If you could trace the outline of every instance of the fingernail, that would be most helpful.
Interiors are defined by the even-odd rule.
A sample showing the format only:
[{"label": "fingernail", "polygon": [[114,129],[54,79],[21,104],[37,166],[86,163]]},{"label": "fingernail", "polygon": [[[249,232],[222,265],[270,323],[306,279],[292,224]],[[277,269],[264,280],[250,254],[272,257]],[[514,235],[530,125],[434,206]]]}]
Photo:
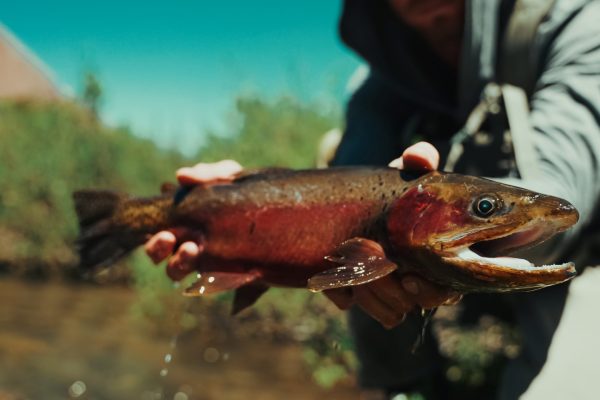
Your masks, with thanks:
[{"label": "fingernail", "polygon": [[400,157],[390,162],[388,165],[390,167],[399,169],[403,169],[403,161],[402,157]]},{"label": "fingernail", "polygon": [[409,293],[413,295],[418,295],[419,293],[419,287],[418,283],[414,280],[409,278],[402,280],[402,285],[405,290]]},{"label": "fingernail", "polygon": [[188,167],[183,167],[176,170],[176,177],[179,177],[185,175],[189,175],[192,170],[192,168]]},{"label": "fingernail", "polygon": [[191,242],[184,242],[180,247],[180,254],[183,261],[188,261],[193,258],[196,257],[199,253],[199,249],[198,247],[195,243]]}]

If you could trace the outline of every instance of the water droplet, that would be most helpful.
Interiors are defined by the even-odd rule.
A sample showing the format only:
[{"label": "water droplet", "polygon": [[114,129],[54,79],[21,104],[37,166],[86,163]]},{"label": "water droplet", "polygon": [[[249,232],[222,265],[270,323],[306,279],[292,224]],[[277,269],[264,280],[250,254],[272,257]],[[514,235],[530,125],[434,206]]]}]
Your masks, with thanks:
[{"label": "water droplet", "polygon": [[421,315],[423,319],[420,333],[412,347],[411,352],[413,354],[415,354],[419,347],[424,343],[425,337],[426,329],[431,319],[437,310],[437,307],[436,307],[429,310],[421,309]]},{"label": "water droplet", "polygon": [[192,394],[193,390],[193,389],[190,385],[186,384],[182,384],[178,389],[177,392],[182,392],[188,395],[189,396]]},{"label": "water droplet", "polygon": [[188,400],[189,398],[187,394],[183,392],[178,392],[174,395],[173,400]]},{"label": "water droplet", "polygon": [[85,393],[87,388],[85,383],[82,381],[76,381],[70,386],[68,390],[71,397],[75,398],[79,397]]},{"label": "water droplet", "polygon": [[204,293],[206,288],[204,287],[206,286],[201,286],[199,290],[199,294],[203,294]]},{"label": "water droplet", "polygon": [[205,349],[203,356],[204,360],[209,363],[213,363],[217,362],[220,356],[220,355],[219,351],[215,348],[213,347],[209,347]]},{"label": "water droplet", "polygon": [[168,370],[167,368],[163,368],[160,372],[160,376],[162,377],[166,377],[168,374]]},{"label": "water droplet", "polygon": [[163,397],[162,396],[161,392],[159,392],[147,390],[148,391],[144,391],[141,396],[141,400],[159,400]]},{"label": "water droplet", "polygon": [[197,273],[196,278],[199,279],[201,278],[201,273]]},{"label": "water droplet", "polygon": [[172,360],[172,354],[169,353],[165,355],[164,360],[165,363],[170,363]]},{"label": "water droplet", "polygon": [[457,382],[461,379],[463,374],[461,369],[457,366],[450,366],[446,372],[446,376],[450,382]]},{"label": "water droplet", "polygon": [[213,283],[215,281],[215,277],[211,276],[209,278],[208,276],[208,281],[209,283]]}]

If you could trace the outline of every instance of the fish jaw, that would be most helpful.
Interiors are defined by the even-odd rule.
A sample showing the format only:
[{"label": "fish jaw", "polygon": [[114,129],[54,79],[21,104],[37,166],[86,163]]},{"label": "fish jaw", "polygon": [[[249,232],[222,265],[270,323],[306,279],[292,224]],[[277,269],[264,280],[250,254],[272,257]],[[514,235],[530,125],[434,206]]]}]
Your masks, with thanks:
[{"label": "fish jaw", "polygon": [[565,282],[577,275],[573,262],[545,265],[537,265],[523,258],[509,257],[510,254],[537,246],[557,234],[566,230],[578,221],[578,213],[572,205],[564,200],[549,196],[538,197],[540,204],[535,212],[529,214],[526,222],[516,223],[498,227],[492,225],[487,230],[483,229],[462,238],[453,244],[452,241],[445,243],[445,249],[441,254],[441,260],[450,267],[460,270],[465,276],[463,280],[474,281],[468,277],[475,277],[475,284],[470,289],[476,291],[500,291],[533,290]]},{"label": "fish jaw", "polygon": [[565,282],[575,277],[577,273],[574,264],[570,262],[559,264],[537,266],[525,259],[509,257],[498,257],[490,258],[481,256],[467,248],[459,251],[455,257],[445,257],[442,263],[457,270],[451,285],[456,289],[464,291],[483,292],[502,292],[535,290]]},{"label": "fish jaw", "polygon": [[[396,249],[407,265],[438,283],[449,286],[464,292],[500,292],[533,290],[567,281],[576,275],[575,266],[571,263],[537,266],[527,260],[508,256],[514,252],[536,246],[558,233],[566,230],[577,222],[579,216],[577,210],[565,200],[482,179],[451,174],[447,175],[432,175],[421,182],[393,206],[388,220],[388,230]],[[478,199],[486,196],[497,199],[497,210],[494,214],[484,218],[474,215],[473,209]],[[400,231],[393,219],[405,223],[405,232]],[[417,212],[406,212],[402,209],[417,210]]]}]

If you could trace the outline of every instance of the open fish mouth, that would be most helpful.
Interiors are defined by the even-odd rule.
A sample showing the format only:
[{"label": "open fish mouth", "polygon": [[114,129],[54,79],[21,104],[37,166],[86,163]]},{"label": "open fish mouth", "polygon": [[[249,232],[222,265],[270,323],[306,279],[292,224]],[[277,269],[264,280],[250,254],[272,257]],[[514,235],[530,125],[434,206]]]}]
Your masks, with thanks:
[{"label": "open fish mouth", "polygon": [[556,227],[550,227],[530,226],[529,224],[516,232],[513,232],[503,236],[488,240],[481,241],[474,243],[469,246],[460,248],[455,253],[457,258],[465,261],[505,268],[525,271],[545,269],[552,270],[574,269],[574,264],[569,262],[560,264],[536,265],[527,259],[508,256],[510,254],[533,247],[545,241],[552,236],[558,231]]},{"label": "open fish mouth", "polygon": [[[443,258],[456,268],[456,272],[470,277],[471,284],[460,288],[468,290],[484,291],[533,290],[567,281],[576,275],[575,265],[570,262],[545,265],[536,265],[527,259],[510,256],[510,254],[533,247],[543,242],[555,234],[565,230],[568,226],[561,221],[543,222],[538,220],[504,233],[498,233],[491,239],[480,240],[469,244],[464,243],[450,250],[451,254]],[[484,237],[484,232],[478,232],[475,236]]]}]

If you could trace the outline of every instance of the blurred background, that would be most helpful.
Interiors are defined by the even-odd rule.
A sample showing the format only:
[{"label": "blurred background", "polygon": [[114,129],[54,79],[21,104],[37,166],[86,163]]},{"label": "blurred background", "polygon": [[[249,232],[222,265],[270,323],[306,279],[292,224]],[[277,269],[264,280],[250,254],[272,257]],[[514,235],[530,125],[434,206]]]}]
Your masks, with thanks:
[{"label": "blurred background", "polygon": [[[161,182],[173,180],[176,167],[232,157],[246,166],[285,166],[297,168],[314,166],[318,144],[324,132],[343,126],[343,110],[348,84],[360,62],[340,44],[336,30],[341,1],[261,2],[226,1],[208,2],[178,0],[170,2],[87,2],[68,0],[41,2],[23,1],[4,3],[0,21],[0,302],[0,399],[261,399],[357,399],[354,375],[356,364],[344,316],[320,295],[298,290],[272,290],[253,307],[235,318],[229,317],[230,295],[190,299],[180,296],[181,288],[166,279],[163,266],[153,267],[142,252],[89,280],[79,277],[72,245],[77,229],[70,194],[76,188],[103,187],[143,195],[155,194]],[[482,398],[498,376],[497,372],[503,361],[519,353],[519,339],[499,318],[488,316],[459,329],[453,323],[460,308],[441,309],[433,324],[448,360],[447,375],[456,398]]]}]

